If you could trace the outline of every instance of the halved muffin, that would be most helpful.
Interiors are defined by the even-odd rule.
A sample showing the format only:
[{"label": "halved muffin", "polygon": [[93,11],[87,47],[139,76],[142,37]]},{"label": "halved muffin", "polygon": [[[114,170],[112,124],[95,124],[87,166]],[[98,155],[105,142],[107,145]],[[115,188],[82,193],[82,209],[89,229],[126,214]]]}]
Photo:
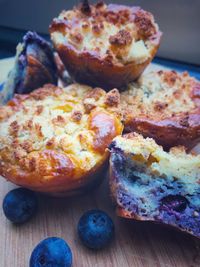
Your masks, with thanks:
[{"label": "halved muffin", "polygon": [[89,5],[87,0],[83,3],[72,10],[64,11],[54,20],[50,26],[51,39],[65,66],[69,73],[77,81],[94,86],[100,86],[106,89],[111,89],[115,87],[119,88],[134,80],[138,77],[153,58],[157,51],[160,43],[161,33],[158,28],[158,26],[155,22],[152,14],[143,10],[139,7],[132,7],[114,4],[107,5],[102,1],[94,5]]},{"label": "halved muffin", "polygon": [[[34,91],[28,95],[17,95],[4,106],[0,107],[0,174],[7,179],[16,184],[37,191],[60,195],[79,193],[92,184],[98,179],[97,174],[103,167],[108,157],[107,147],[115,136],[121,134],[122,130],[121,116],[119,108],[119,92],[115,89],[107,93],[103,90],[99,88],[93,89],[84,85],[74,84],[62,89],[52,85],[48,85]],[[103,179],[103,175],[99,178]]]},{"label": "halved muffin", "polygon": [[14,93],[22,94],[26,94],[42,86],[47,83],[51,83],[56,85],[58,80],[57,69],[54,58],[52,46],[44,39],[35,32],[30,32],[30,31],[25,34],[23,38],[23,42],[18,44],[16,50],[15,62],[14,65],[10,71],[2,89],[0,89],[0,105],[4,104],[13,97]]},{"label": "halved muffin", "polygon": [[159,144],[168,149],[173,146],[179,145],[183,145],[190,148],[197,144],[200,140],[200,82],[189,76],[186,72],[179,74],[174,71],[160,71],[156,72],[152,72],[142,75],[136,83],[130,83],[127,88],[127,90],[121,93],[121,100],[125,123],[125,133],[136,131],[146,137],[151,137]]},{"label": "halved muffin", "polygon": [[117,214],[122,217],[145,221],[152,221],[173,226],[180,230],[185,231],[199,238],[200,238],[200,155],[186,154],[184,147],[173,147],[169,152],[165,152],[161,146],[157,145],[153,139],[145,138],[135,133],[131,133],[124,136],[116,137],[110,146],[111,153],[110,162],[110,185],[113,198],[117,208]]}]

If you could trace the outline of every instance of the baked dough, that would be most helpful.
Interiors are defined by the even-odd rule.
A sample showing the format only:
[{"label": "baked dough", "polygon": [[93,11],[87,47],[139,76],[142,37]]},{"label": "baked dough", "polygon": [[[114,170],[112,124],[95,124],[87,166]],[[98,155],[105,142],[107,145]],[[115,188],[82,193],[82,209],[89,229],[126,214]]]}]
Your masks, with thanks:
[{"label": "baked dough", "polygon": [[122,217],[145,221],[152,221],[172,226],[178,229],[189,233],[200,238],[200,155],[186,154],[184,147],[173,147],[169,152],[165,152],[162,147],[155,143],[153,139],[149,138],[145,138],[138,134],[134,133],[130,133],[122,137],[120,136],[115,138],[110,147],[111,152],[110,163],[110,185],[113,198],[116,205],[118,215]]},{"label": "baked dough", "polygon": [[[95,181],[98,173],[103,167],[108,157],[108,152],[106,149],[114,137],[122,133],[121,115],[119,107],[119,92],[115,89],[107,93],[103,90],[99,88],[94,89],[87,86],[77,84],[73,84],[63,89],[52,85],[48,85],[34,91],[28,95],[17,95],[4,106],[0,107],[0,174],[7,179],[15,184],[29,188],[35,191],[43,192],[60,195],[81,192]],[[99,178],[103,179],[103,175]]]},{"label": "baked dough", "polygon": [[196,145],[200,140],[200,82],[190,76],[185,72],[180,74],[174,71],[160,71],[156,72],[152,72],[142,75],[136,83],[130,83],[127,88],[127,90],[121,93],[121,100],[125,123],[125,133],[136,131],[144,136],[153,138],[157,143],[161,145],[166,149],[179,145],[183,145],[190,148]]},{"label": "baked dough", "polygon": [[94,5],[83,4],[76,7],[72,10],[62,11],[58,18],[55,18],[50,26],[51,38],[55,48],[59,54],[66,68],[76,81],[94,86],[100,86],[106,89],[111,89],[115,87],[119,88],[136,79],[143,71],[155,55],[159,46],[161,35],[158,26],[155,22],[152,14],[143,10],[139,7],[132,7],[114,4],[106,5],[102,1]]}]

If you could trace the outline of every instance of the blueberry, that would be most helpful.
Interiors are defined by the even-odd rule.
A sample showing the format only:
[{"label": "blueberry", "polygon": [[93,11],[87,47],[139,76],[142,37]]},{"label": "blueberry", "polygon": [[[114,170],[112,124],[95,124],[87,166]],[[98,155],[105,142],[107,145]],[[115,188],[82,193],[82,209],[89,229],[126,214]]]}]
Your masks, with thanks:
[{"label": "blueberry", "polygon": [[114,235],[114,225],[112,219],[104,212],[100,210],[92,210],[83,214],[83,215],[80,219],[78,225],[78,233],[81,240],[84,245],[89,248],[94,249],[100,249],[104,247],[110,242]]},{"label": "blueberry", "polygon": [[3,201],[3,210],[5,215],[11,222],[16,223],[23,223],[30,219],[36,212],[38,205],[37,198],[34,192],[24,188],[19,188],[11,191],[6,195]]},{"label": "blueberry", "polygon": [[169,195],[167,196],[163,198],[162,198],[161,202],[162,204],[162,208],[169,210],[174,210],[178,212],[183,212],[186,208],[187,207],[189,202],[188,201],[184,196],[178,195]]},{"label": "blueberry", "polygon": [[35,248],[32,253],[30,260],[29,267],[70,267],[72,264],[72,253],[70,248],[66,242],[63,239],[55,237],[50,237],[40,242]]}]

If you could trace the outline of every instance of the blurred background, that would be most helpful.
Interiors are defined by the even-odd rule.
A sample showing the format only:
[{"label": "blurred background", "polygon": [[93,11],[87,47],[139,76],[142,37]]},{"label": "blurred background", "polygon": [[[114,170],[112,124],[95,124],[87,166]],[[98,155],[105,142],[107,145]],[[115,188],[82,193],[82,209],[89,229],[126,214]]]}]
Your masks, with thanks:
[{"label": "blurred background", "polygon": [[[171,1],[161,0],[114,0],[104,2],[120,3],[132,5],[138,5],[154,14],[156,20],[164,34],[159,52],[158,57],[165,59],[170,59],[182,62],[193,64],[200,66],[200,0],[175,0]],[[71,8],[80,1],[74,0],[22,0],[0,0],[0,55],[1,57],[14,55],[16,43],[17,45],[26,30],[34,30],[45,35],[48,39],[48,26],[51,22],[52,18],[58,15],[61,10]]]}]

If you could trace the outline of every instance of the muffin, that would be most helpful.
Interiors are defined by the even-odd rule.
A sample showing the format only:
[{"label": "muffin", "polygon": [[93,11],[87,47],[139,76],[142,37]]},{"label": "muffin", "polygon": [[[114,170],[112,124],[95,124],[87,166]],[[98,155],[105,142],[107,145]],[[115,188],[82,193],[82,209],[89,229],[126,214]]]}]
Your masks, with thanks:
[{"label": "muffin", "polygon": [[121,100],[125,123],[125,132],[127,133],[135,131],[146,137],[154,138],[157,143],[161,145],[166,149],[178,145],[183,145],[190,148],[197,144],[200,140],[200,82],[189,76],[186,72],[178,74],[176,71],[158,71],[142,75],[136,83],[130,83],[127,88],[127,90],[121,93]]},{"label": "muffin", "polygon": [[171,226],[200,238],[200,155],[187,154],[184,147],[173,147],[169,152],[165,152],[162,147],[155,143],[153,139],[149,138],[145,138],[138,134],[134,133],[130,133],[122,137],[116,137],[110,146],[111,155],[110,160],[110,185],[113,198],[117,208],[117,214],[122,217],[144,221],[151,221]]},{"label": "muffin", "polygon": [[12,98],[15,93],[21,94],[28,93],[42,86],[47,83],[57,84],[58,77],[56,64],[54,59],[53,50],[51,46],[45,39],[40,36],[35,32],[29,32],[24,35],[22,43],[19,43],[16,49],[15,63],[6,80],[0,93],[0,105],[5,104],[8,100]]},{"label": "muffin", "polygon": [[73,194],[81,192],[88,188],[97,182],[98,178],[102,180],[103,176],[98,177],[98,175],[106,163],[108,156],[106,149],[114,137],[122,133],[121,115],[119,107],[119,92],[115,89],[107,93],[103,90],[99,88],[94,89],[83,85],[73,84],[65,88],[61,88],[51,85],[46,85],[26,95],[17,95],[4,106],[0,107],[0,175],[12,182],[18,185],[37,191],[61,196]]},{"label": "muffin", "polygon": [[105,89],[120,88],[129,82],[135,80],[144,70],[151,61],[156,53],[160,43],[161,34],[152,14],[143,10],[139,7],[132,7],[114,4],[107,5],[102,1],[94,5],[89,5],[87,1],[71,10],[62,12],[58,17],[54,19],[50,27],[51,38],[55,48],[69,73],[76,81],[94,86],[99,86]]}]

